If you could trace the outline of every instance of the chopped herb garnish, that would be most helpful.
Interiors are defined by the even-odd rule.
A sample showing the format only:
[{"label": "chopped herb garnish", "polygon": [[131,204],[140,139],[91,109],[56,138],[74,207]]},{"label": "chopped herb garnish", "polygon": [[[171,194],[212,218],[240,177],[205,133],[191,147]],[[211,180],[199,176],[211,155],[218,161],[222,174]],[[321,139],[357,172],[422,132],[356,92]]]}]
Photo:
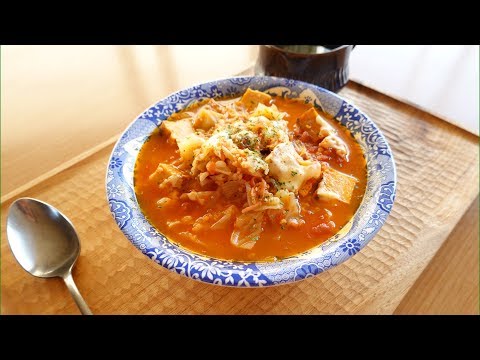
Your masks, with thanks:
[{"label": "chopped herb garnish", "polygon": [[295,171],[291,171],[291,176],[293,177],[299,173]]}]

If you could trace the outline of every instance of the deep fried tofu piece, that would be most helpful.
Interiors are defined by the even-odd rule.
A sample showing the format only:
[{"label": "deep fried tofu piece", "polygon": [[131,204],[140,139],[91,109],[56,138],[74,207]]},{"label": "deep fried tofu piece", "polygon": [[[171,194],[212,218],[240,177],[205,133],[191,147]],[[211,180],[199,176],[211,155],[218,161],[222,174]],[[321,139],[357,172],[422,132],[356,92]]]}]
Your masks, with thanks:
[{"label": "deep fried tofu piece", "polygon": [[301,114],[297,120],[297,125],[302,131],[306,131],[310,136],[314,143],[318,143],[324,138],[331,134],[335,133],[334,129],[313,107]]},{"label": "deep fried tofu piece", "polygon": [[341,201],[345,203],[350,203],[353,192],[355,186],[358,181],[355,177],[348,175],[329,167],[324,167],[323,172],[323,177],[321,181],[317,190],[317,194],[320,199],[335,199]]},{"label": "deep fried tofu piece", "polygon": [[267,106],[268,106],[272,98],[271,96],[265,93],[255,90],[248,88],[244,94],[241,98],[239,102],[241,103],[250,111],[256,108],[259,103],[261,103]]}]

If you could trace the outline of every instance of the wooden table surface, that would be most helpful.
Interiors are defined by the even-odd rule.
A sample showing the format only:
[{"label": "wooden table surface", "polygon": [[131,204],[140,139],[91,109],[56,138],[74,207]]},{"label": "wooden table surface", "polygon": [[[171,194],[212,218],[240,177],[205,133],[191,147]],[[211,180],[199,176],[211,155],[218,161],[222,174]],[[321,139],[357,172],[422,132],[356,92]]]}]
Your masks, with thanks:
[{"label": "wooden table surface", "polygon": [[31,186],[22,188],[11,197],[3,198],[1,213],[2,236],[1,241],[1,310],[3,314],[79,314],[78,310],[61,279],[36,279],[21,269],[13,257],[6,241],[5,228],[6,215],[12,200],[20,196],[35,197],[56,206],[71,219],[79,233],[82,244],[82,251],[73,275],[81,292],[95,314],[424,314],[456,313],[479,314],[478,285],[478,212],[479,150],[477,137],[422,111],[357,84],[351,82],[339,93],[370,116],[385,134],[392,149],[398,171],[398,189],[393,211],[379,233],[362,251],[346,262],[316,277],[297,283],[262,289],[237,289],[217,287],[181,277],[159,266],[139,252],[121,233],[110,214],[105,195],[104,180],[107,163],[115,138],[91,147],[86,155],[67,160]]}]

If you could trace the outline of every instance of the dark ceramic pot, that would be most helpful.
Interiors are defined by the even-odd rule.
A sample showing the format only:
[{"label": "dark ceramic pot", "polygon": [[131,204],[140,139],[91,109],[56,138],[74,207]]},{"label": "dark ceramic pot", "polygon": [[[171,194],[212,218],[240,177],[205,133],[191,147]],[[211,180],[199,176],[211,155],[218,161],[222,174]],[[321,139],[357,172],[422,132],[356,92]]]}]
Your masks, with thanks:
[{"label": "dark ceramic pot", "polygon": [[350,53],[356,45],[325,45],[331,49],[327,52],[319,53],[292,52],[290,49],[295,48],[312,48],[309,46],[294,46],[260,45],[259,54],[255,67],[255,73],[258,75],[264,75],[281,77],[304,81],[317,85],[334,92],[338,92],[341,88],[347,84],[349,75],[349,61]]}]

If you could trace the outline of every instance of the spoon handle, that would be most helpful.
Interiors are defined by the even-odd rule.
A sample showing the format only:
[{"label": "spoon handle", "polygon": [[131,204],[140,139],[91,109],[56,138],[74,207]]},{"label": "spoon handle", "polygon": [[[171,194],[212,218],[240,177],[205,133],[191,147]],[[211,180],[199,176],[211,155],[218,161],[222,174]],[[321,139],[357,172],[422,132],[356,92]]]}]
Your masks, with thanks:
[{"label": "spoon handle", "polygon": [[83,298],[80,293],[74,282],[71,272],[68,272],[63,278],[64,281],[72,296],[80,310],[83,315],[93,315],[91,311]]}]

